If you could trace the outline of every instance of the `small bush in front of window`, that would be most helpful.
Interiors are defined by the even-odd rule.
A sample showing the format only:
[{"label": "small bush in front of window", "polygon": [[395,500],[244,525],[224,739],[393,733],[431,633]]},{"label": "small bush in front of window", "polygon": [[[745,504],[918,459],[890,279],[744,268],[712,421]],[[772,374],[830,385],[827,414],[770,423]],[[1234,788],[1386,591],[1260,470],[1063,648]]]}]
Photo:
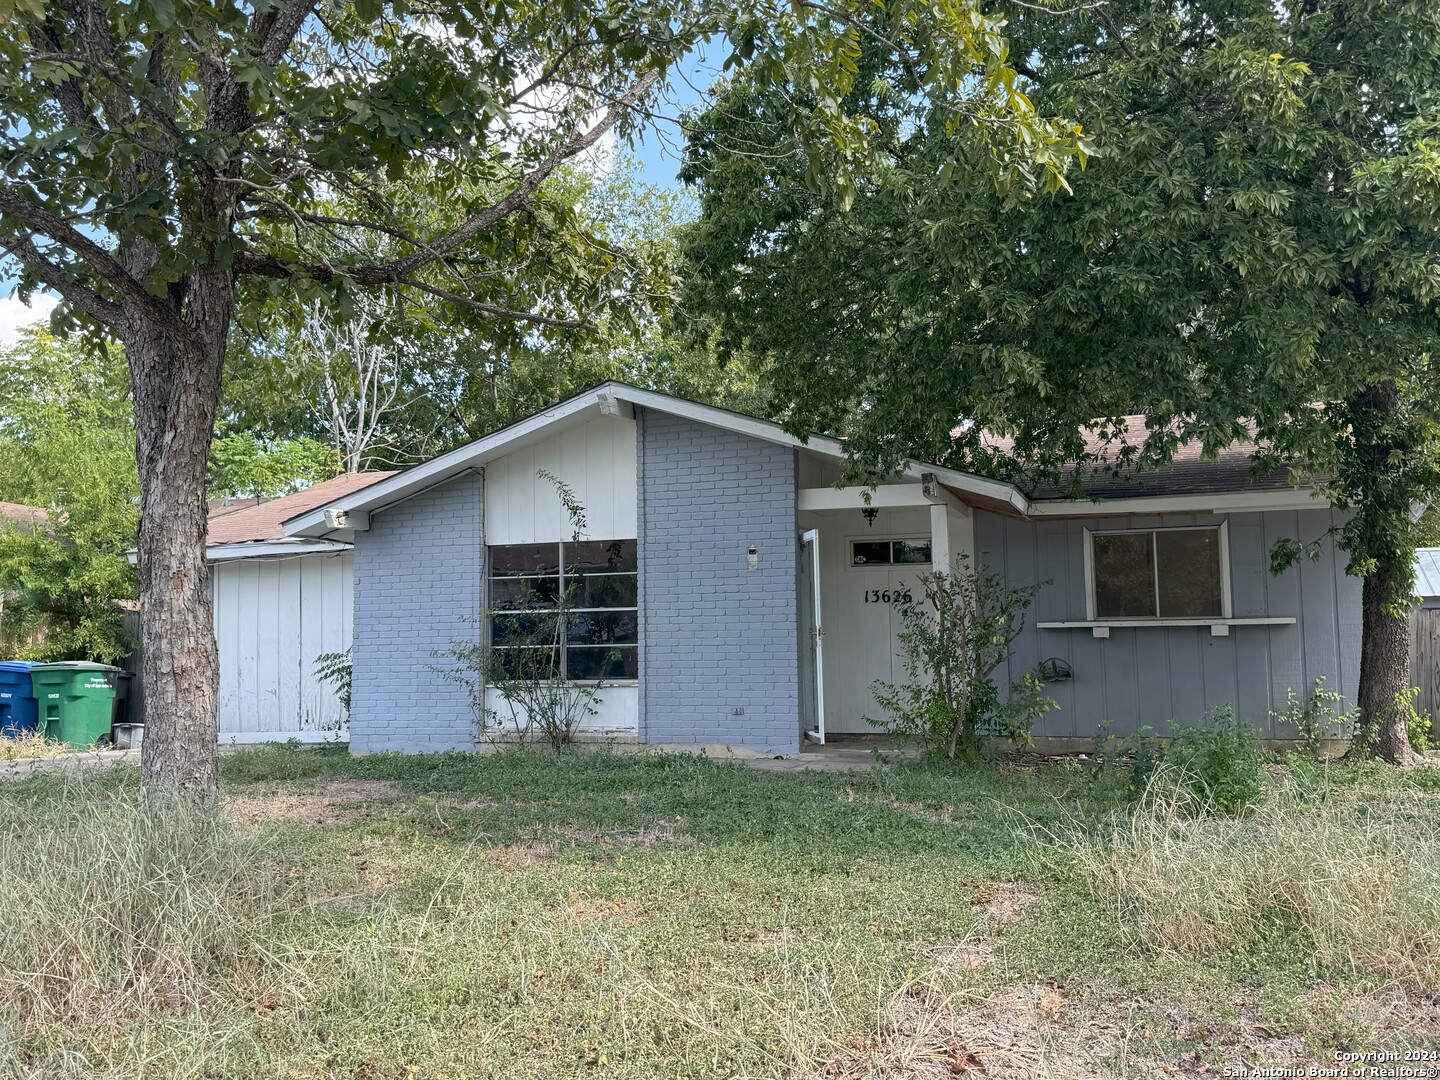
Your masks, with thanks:
[{"label": "small bush in front of window", "polygon": [[1300,748],[1302,755],[1313,761],[1322,760],[1324,744],[1327,740],[1350,741],[1355,732],[1359,709],[1343,710],[1336,708],[1344,703],[1344,695],[1327,687],[1324,675],[1315,679],[1309,698],[1302,701],[1292,688],[1287,688],[1287,703],[1285,709],[1271,712],[1271,718],[1278,724],[1293,727],[1299,736]]},{"label": "small bush in front of window", "polygon": [[[492,546],[487,549],[487,591],[489,608],[482,621],[469,616],[461,621],[477,629],[434,655],[450,663],[431,667],[441,677],[460,686],[469,700],[481,740],[545,738],[556,750],[570,743],[583,720],[597,714],[605,678],[635,678],[638,671],[638,568],[636,539],[585,540],[586,512],[572,488],[544,469],[535,475],[552,486],[572,528],[569,540]],[[495,690],[507,717],[487,704],[486,688]]]},{"label": "small bush in front of window", "polygon": [[[1174,785],[1174,792],[1164,791],[1165,802],[1175,802],[1177,808],[1196,815],[1211,813],[1233,814],[1241,812],[1257,799],[1263,790],[1265,778],[1264,765],[1268,757],[1254,728],[1237,720],[1229,706],[1220,706],[1206,713],[1199,725],[1177,725],[1164,751],[1163,769],[1156,774],[1156,784],[1163,778]],[[1149,795],[1156,796],[1162,791],[1152,783]]]},{"label": "small bush in front of window", "polygon": [[1040,587],[1008,588],[996,577],[978,574],[962,558],[951,573],[920,573],[920,595],[900,603],[903,624],[899,637],[907,681],[901,685],[879,681],[874,684],[875,699],[889,715],[884,719],[866,718],[873,725],[916,740],[927,749],[974,762],[982,755],[987,738],[1004,738],[1028,746],[1033,722],[1056,706],[1034,672],[1013,681],[1004,694],[991,676],[1010,656],[1010,645],[1023,628],[1023,616]]},{"label": "small bush in front of window", "polygon": [[[571,743],[582,721],[597,714],[604,682],[597,680],[576,682],[563,670],[562,651],[574,624],[573,589],[548,597],[554,607],[545,611],[494,611],[484,621],[504,645],[499,647],[485,637],[486,626],[470,616],[461,621],[476,625],[475,636],[455,640],[436,656],[450,661],[449,665],[431,667],[441,677],[458,685],[466,692],[480,739],[488,741],[514,740],[522,742],[541,737],[558,750]],[[485,688],[493,688],[505,708],[505,716],[486,703]],[[610,666],[618,663],[618,649],[605,659]]]}]

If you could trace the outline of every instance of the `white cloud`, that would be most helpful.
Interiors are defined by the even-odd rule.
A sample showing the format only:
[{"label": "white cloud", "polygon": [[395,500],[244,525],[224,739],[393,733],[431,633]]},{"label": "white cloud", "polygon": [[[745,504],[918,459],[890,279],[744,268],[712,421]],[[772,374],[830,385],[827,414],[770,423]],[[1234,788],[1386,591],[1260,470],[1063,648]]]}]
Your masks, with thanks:
[{"label": "white cloud", "polygon": [[58,298],[48,294],[36,292],[27,306],[14,294],[0,298],[0,349],[8,349],[16,343],[20,328],[46,320],[58,302]]}]

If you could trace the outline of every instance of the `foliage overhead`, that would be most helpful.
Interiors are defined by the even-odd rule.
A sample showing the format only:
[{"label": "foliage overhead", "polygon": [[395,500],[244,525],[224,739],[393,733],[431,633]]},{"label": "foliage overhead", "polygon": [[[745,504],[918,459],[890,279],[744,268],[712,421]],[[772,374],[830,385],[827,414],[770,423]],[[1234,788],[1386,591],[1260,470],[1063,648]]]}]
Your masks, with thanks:
[{"label": "foliage overhead", "polygon": [[[606,298],[615,259],[550,244],[534,259],[533,239],[567,227],[567,210],[539,190],[556,169],[591,152],[611,131],[627,136],[657,83],[698,42],[721,37],[734,44],[730,59],[765,88],[792,88],[804,105],[793,117],[794,137],[833,146],[846,164],[865,160],[871,146],[870,119],[844,110],[864,41],[875,35],[873,17],[816,3],[756,0],[740,7],[703,0],[478,4],[321,0],[130,3],[90,0],[63,12],[40,0],[2,0],[12,30],[0,37],[0,155],[7,181],[0,189],[0,226],[23,269],[23,288],[48,283],[91,320],[112,326],[136,313],[183,333],[168,292],[199,267],[218,266],[258,283],[251,299],[324,295],[348,315],[356,288],[380,285],[449,310],[458,307],[543,332],[586,327]],[[1000,23],[975,1],[907,0],[878,16],[889,46],[917,76],[914,92],[942,130],[979,130],[993,151],[994,177],[1008,190],[1057,187],[1078,140],[1071,126],[1042,120],[1016,85]],[[116,264],[111,238],[149,252],[143,266]],[[849,190],[850,169],[811,177],[836,192]]]},{"label": "foliage overhead", "polygon": [[[721,363],[707,343],[676,332],[665,323],[680,286],[680,236],[689,219],[691,205],[679,194],[641,181],[634,160],[618,155],[599,171],[568,169],[558,172],[536,193],[565,225],[528,240],[525,257],[511,264],[516,293],[551,279],[531,268],[550,259],[549,249],[563,249],[566,258],[610,259],[609,300],[589,333],[551,335],[497,328],[492,320],[462,307],[437,324],[413,304],[383,305],[359,300],[350,321],[327,314],[337,337],[352,347],[357,338],[394,357],[384,390],[388,404],[377,436],[364,453],[362,467],[392,467],[422,460],[531,414],[598,383],[613,379],[744,411],[761,407],[755,377],[743,365]],[[266,302],[232,340],[221,412],[225,425],[282,440],[308,438],[339,444],[345,441],[330,410],[325,368],[345,374],[347,355],[324,355],[306,329],[313,309],[278,298]],[[342,391],[356,383],[352,367]]]},{"label": "foliage overhead", "polygon": [[234,432],[213,439],[208,470],[208,494],[210,498],[277,498],[336,475],[338,468],[335,454],[331,447],[314,439],[265,440],[245,432]]},{"label": "foliage overhead", "polygon": [[[717,319],[722,352],[750,355],[774,387],[773,410],[797,430],[825,429],[849,435],[856,474],[875,476],[905,454],[968,467],[1016,470],[1022,480],[1060,476],[1065,464],[1094,456],[1083,435],[1119,436],[1119,417],[1144,410],[1149,430],[1138,444],[1103,451],[1127,470],[1161,465],[1187,439],[1214,450],[1258,434],[1264,467],[1282,463],[1318,482],[1336,505],[1355,510],[1341,536],[1356,574],[1396,560],[1415,542],[1408,511],[1440,487],[1434,348],[1440,325],[1440,11],[1426,0],[1114,0],[1047,12],[1001,0],[992,10],[1015,15],[1009,27],[1021,85],[1042,114],[1074,115],[1096,151],[1067,196],[1018,205],[985,179],[991,165],[983,146],[957,157],[941,132],[911,119],[908,72],[880,49],[864,48],[847,111],[870,117],[876,156],[853,204],[810,182],[818,151],[789,137],[786,98],[744,76],[693,127],[686,175],[698,186],[703,215],[687,247],[698,277],[686,300],[692,312]],[[981,443],[981,430],[1012,437],[1018,467]],[[1386,603],[1404,603],[1410,585],[1403,572],[1386,583]],[[736,142],[775,147],[746,157],[726,152]]]}]

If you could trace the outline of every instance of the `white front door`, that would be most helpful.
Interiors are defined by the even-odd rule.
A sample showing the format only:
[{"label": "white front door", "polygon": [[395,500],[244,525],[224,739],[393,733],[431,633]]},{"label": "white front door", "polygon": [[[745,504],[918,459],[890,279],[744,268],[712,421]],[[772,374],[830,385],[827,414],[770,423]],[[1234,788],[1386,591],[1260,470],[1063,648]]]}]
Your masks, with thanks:
[{"label": "white front door", "polygon": [[823,744],[825,740],[825,718],[823,644],[824,634],[822,617],[819,530],[809,530],[802,534],[798,571],[800,654],[800,700],[802,731],[805,737]]}]

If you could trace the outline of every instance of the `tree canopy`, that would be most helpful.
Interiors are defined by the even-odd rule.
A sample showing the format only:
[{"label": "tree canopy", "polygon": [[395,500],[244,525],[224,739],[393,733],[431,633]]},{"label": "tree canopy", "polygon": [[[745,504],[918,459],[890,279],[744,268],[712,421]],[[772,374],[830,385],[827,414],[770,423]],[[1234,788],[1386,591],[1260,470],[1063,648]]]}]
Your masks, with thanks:
[{"label": "tree canopy", "polygon": [[[687,249],[698,274],[688,304],[718,321],[724,350],[751,356],[775,387],[773,409],[798,429],[818,427],[849,434],[856,473],[867,476],[905,455],[1038,477],[1087,458],[1086,429],[1116,435],[1121,415],[1144,411],[1149,431],[1138,444],[1103,451],[1127,469],[1160,465],[1186,440],[1217,449],[1255,436],[1263,449],[1257,465],[1287,464],[1351,512],[1339,538],[1373,602],[1393,614],[1410,596],[1411,509],[1437,492],[1437,401],[1432,357],[1440,329],[1440,8],[1415,0],[1121,0],[1054,11],[1000,1],[992,11],[1007,14],[1020,85],[1042,113],[1074,115],[1095,154],[1070,180],[1073,195],[1020,204],[989,182],[986,147],[957,156],[941,133],[907,119],[909,74],[878,49],[867,49],[849,109],[870,117],[879,153],[853,204],[807,182],[815,150],[785,139],[787,101],[742,77],[693,127],[686,175],[698,185],[704,213]],[[1012,436],[1015,457],[999,461],[980,440],[982,430]],[[747,157],[727,153],[729,144],[771,141],[777,152]]]},{"label": "tree canopy", "polygon": [[[839,149],[834,168],[811,178],[843,193],[870,150],[869,118],[845,110],[864,40],[876,37],[872,15],[804,0],[749,0],[740,6],[701,0],[479,4],[466,0],[260,0],[63,0],[0,0],[7,30],[0,37],[0,240],[19,267],[22,291],[44,284],[65,298],[68,314],[121,340],[130,366],[140,483],[139,564],[147,719],[141,785],[160,797],[211,797],[217,786],[214,722],[217,670],[204,551],[206,469],[232,326],[265,297],[331,303],[347,317],[358,289],[430,310],[462,309],[542,333],[587,328],[612,298],[611,263],[544,245],[549,257],[516,271],[537,236],[562,226],[540,193],[547,180],[608,137],[632,130],[675,62],[699,42],[723,37],[733,44],[732,59],[762,87],[788,88],[805,107],[791,114],[796,138]],[[1008,189],[1057,187],[1078,140],[1072,127],[1042,119],[1016,85],[1001,27],[978,0],[903,0],[883,10],[881,39],[915,77],[912,94],[938,127],[969,132],[991,148],[992,180]],[[395,192],[428,191],[423,206]]]},{"label": "tree canopy", "polygon": [[134,455],[134,435],[123,355],[92,353],[35,328],[25,331],[16,347],[0,353],[0,499],[45,510],[45,522],[0,521],[0,593],[5,594],[0,639],[31,658],[115,661],[126,655],[132,643],[123,623],[124,611],[116,602],[136,597],[135,575],[126,557],[135,537],[138,489]]}]

